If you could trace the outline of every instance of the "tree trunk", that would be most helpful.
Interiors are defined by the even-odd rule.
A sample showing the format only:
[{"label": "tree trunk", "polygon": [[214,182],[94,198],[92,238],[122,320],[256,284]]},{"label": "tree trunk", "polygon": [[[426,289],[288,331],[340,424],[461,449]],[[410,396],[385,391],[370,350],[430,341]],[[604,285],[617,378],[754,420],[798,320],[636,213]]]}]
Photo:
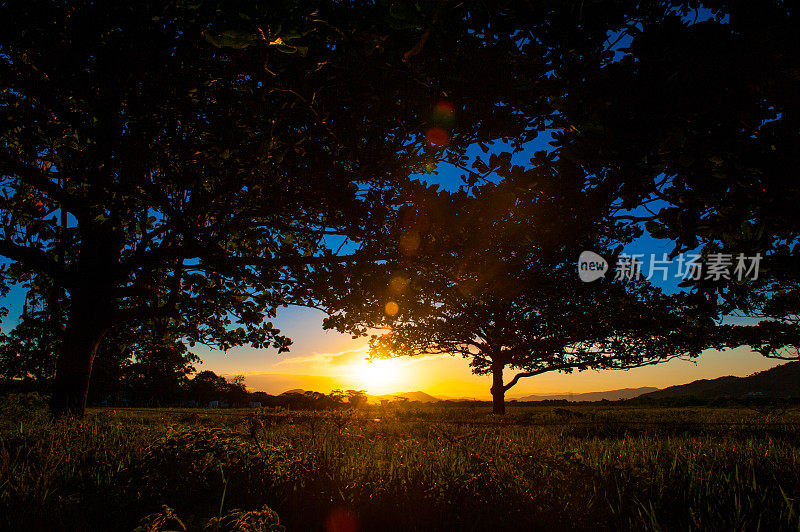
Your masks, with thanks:
[{"label": "tree trunk", "polygon": [[498,363],[492,363],[492,370],[493,384],[491,390],[493,401],[493,414],[501,415],[505,414],[505,409],[504,396],[505,392],[503,382],[503,365]]},{"label": "tree trunk", "polygon": [[82,417],[85,411],[93,361],[98,347],[107,330],[106,323],[108,306],[102,304],[89,291],[83,294],[73,292],[70,303],[70,316],[64,335],[56,366],[56,373],[51,402],[51,409],[54,415],[61,416],[69,414]]}]

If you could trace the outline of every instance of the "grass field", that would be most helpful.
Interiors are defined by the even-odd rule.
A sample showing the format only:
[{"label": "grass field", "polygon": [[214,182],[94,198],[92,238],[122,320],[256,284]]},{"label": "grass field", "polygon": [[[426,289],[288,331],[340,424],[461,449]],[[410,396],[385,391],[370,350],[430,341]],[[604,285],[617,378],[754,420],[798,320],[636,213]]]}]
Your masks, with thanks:
[{"label": "grass field", "polygon": [[657,409],[601,405],[555,408],[551,406],[511,408],[504,418],[476,409],[376,406],[357,412],[269,412],[257,410],[137,409],[96,409],[83,420],[51,421],[40,406],[6,400],[0,420],[0,526],[7,529],[36,530],[262,530],[363,530],[557,530],[569,529],[728,530],[798,530],[800,520],[800,411],[696,408]]}]

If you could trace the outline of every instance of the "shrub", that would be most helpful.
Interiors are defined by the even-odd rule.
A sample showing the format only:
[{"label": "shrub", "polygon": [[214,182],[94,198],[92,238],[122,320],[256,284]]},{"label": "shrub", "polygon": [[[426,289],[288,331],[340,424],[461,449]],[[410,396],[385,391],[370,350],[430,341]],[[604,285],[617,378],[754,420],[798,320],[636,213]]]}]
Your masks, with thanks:
[{"label": "shrub", "polygon": [[241,507],[256,506],[270,486],[269,469],[254,442],[228,429],[217,428],[191,427],[174,432],[156,440],[150,445],[141,459],[132,464],[128,471],[129,483],[129,492],[135,492],[144,501],[153,505],[168,504],[183,513],[203,514],[210,508],[218,507],[223,499]]},{"label": "shrub", "polygon": [[30,422],[34,421],[39,422],[49,419],[48,403],[46,398],[41,396],[35,392],[29,393],[24,393],[10,394],[0,399],[0,418],[10,421],[17,422],[23,421]]}]

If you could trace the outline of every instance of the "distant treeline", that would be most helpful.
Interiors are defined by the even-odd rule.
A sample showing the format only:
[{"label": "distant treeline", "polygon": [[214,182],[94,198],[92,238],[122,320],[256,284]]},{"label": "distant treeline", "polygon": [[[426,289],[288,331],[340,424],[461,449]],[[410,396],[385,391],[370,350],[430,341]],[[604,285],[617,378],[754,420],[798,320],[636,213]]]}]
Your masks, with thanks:
[{"label": "distant treeline", "polygon": [[[90,397],[90,404],[96,406],[164,406],[239,408],[248,407],[279,407],[291,409],[314,410],[347,407],[358,407],[367,403],[366,393],[358,390],[335,390],[329,394],[311,391],[291,391],[276,396],[261,392],[250,392],[245,388],[245,376],[236,376],[228,380],[210,371],[202,371],[192,378],[174,378],[160,382],[144,382],[123,378],[115,380],[116,386],[113,390],[106,386],[97,386]],[[50,394],[51,381],[41,379],[7,379],[0,379],[0,396],[12,393],[23,393],[36,392],[43,395]]]}]

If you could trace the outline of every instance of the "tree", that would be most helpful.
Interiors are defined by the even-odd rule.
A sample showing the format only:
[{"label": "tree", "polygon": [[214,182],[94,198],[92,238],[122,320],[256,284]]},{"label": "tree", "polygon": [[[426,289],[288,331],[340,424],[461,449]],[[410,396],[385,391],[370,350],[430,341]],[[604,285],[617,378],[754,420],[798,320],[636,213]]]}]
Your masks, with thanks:
[{"label": "tree", "polygon": [[248,393],[245,385],[246,377],[240,374],[234,376],[227,381],[227,396],[232,406],[233,405],[246,406],[248,401]]},{"label": "tree", "polygon": [[346,395],[348,399],[348,404],[351,408],[356,409],[360,408],[366,405],[368,401],[365,390],[347,390]]},{"label": "tree", "polygon": [[[658,363],[679,356],[697,356],[709,341],[702,329],[687,322],[682,311],[684,299],[680,294],[670,297],[639,279],[613,279],[613,273],[594,283],[582,283],[575,267],[580,250],[596,250],[611,258],[614,254],[603,246],[616,231],[603,225],[603,218],[592,217],[593,207],[579,182],[569,181],[569,168],[556,163],[547,177],[538,169],[527,170],[508,164],[509,158],[500,156],[496,170],[503,180],[473,189],[472,193],[437,193],[421,187],[410,206],[400,213],[394,228],[394,259],[371,269],[344,269],[329,293],[327,327],[363,336],[378,328],[388,329],[384,335],[372,334],[369,353],[374,357],[412,356],[444,353],[466,357],[475,373],[492,375],[493,412],[505,413],[504,394],[523,378],[548,372],[593,369],[625,369]],[[506,367],[521,370],[508,381],[503,380]]]},{"label": "tree", "polygon": [[189,395],[201,405],[207,406],[212,401],[222,399],[228,388],[228,384],[224,377],[218,376],[212,371],[206,370],[199,373],[189,381],[188,385]]},{"label": "tree", "polygon": [[132,331],[127,331],[124,335],[118,332],[108,335],[101,344],[98,353],[98,360],[108,356],[115,348],[124,352],[119,374],[119,393],[129,401],[136,404],[163,405],[176,403],[188,381],[188,377],[195,372],[194,363],[200,362],[199,357],[189,351],[184,343],[177,339],[167,320],[159,319]]},{"label": "tree", "polygon": [[[118,328],[105,335],[98,347],[93,369],[93,386],[87,400],[97,403],[111,397],[123,397],[134,403],[161,404],[176,401],[186,376],[194,372],[192,364],[199,361],[176,337],[170,319],[154,318],[134,328]],[[63,333],[64,308],[60,301],[53,297],[54,286],[32,282],[27,288],[20,321],[14,329],[0,337],[0,377],[22,381],[24,385],[43,392],[51,391],[55,374],[56,361]]]},{"label": "tree", "polygon": [[[543,126],[548,93],[542,83],[563,53],[550,51],[562,33],[547,9],[517,18],[489,7],[440,4],[390,6],[371,2],[260,3],[172,2],[117,3],[6,1],[0,11],[0,73],[5,88],[0,96],[0,217],[3,221],[0,254],[14,263],[2,280],[12,284],[40,278],[57,286],[66,314],[52,397],[53,411],[83,414],[95,355],[102,340],[114,328],[139,326],[154,318],[172,318],[177,339],[223,348],[243,344],[287,350],[290,342],[268,321],[282,305],[309,301],[302,281],[311,265],[376,257],[364,252],[335,254],[330,242],[362,242],[378,224],[394,191],[411,173],[430,167],[443,157],[457,164],[469,143],[507,137],[522,143]],[[436,101],[455,95],[458,123],[427,118]],[[519,40],[519,24],[541,31],[541,40]],[[595,28],[587,42],[592,45],[603,32]],[[446,155],[434,146],[448,144]]]},{"label": "tree", "polygon": [[[716,1],[702,4],[683,2],[653,2],[618,30],[618,50],[592,65],[584,64],[579,83],[559,96],[553,126],[560,130],[555,140],[557,154],[582,168],[590,184],[618,206],[618,219],[644,226],[653,237],[674,241],[673,257],[682,252],[697,253],[705,268],[720,254],[734,258],[722,277],[688,280],[697,313],[708,321],[732,314],[761,319],[757,326],[720,328],[718,332],[728,346],[749,345],[768,357],[797,358],[800,332],[800,225],[794,210],[800,199],[796,176],[800,165],[800,109],[796,95],[800,89],[800,45],[796,32],[798,14],[792,2],[753,3]],[[748,257],[762,256],[758,279],[740,279],[734,272],[739,254]]]},{"label": "tree", "polygon": [[51,337],[43,337],[42,330],[38,323],[32,322],[31,318],[23,316],[17,326],[11,332],[0,335],[0,376],[5,379],[17,379],[34,384],[38,387],[48,379],[52,379],[55,372],[55,358],[51,349],[55,339]]},{"label": "tree", "polygon": [[[44,279],[36,279],[29,283],[23,304],[22,313],[16,326],[10,332],[0,334],[0,376],[6,379],[16,379],[34,387],[41,392],[46,390],[55,373],[55,352],[59,347],[61,332],[58,327],[63,316],[58,316],[63,309],[56,306],[48,295],[52,292],[52,286]],[[5,316],[8,310],[3,308],[1,316]]]},{"label": "tree", "polygon": [[333,389],[329,395],[329,397],[335,406],[342,404],[344,400],[345,394],[341,389]]}]

